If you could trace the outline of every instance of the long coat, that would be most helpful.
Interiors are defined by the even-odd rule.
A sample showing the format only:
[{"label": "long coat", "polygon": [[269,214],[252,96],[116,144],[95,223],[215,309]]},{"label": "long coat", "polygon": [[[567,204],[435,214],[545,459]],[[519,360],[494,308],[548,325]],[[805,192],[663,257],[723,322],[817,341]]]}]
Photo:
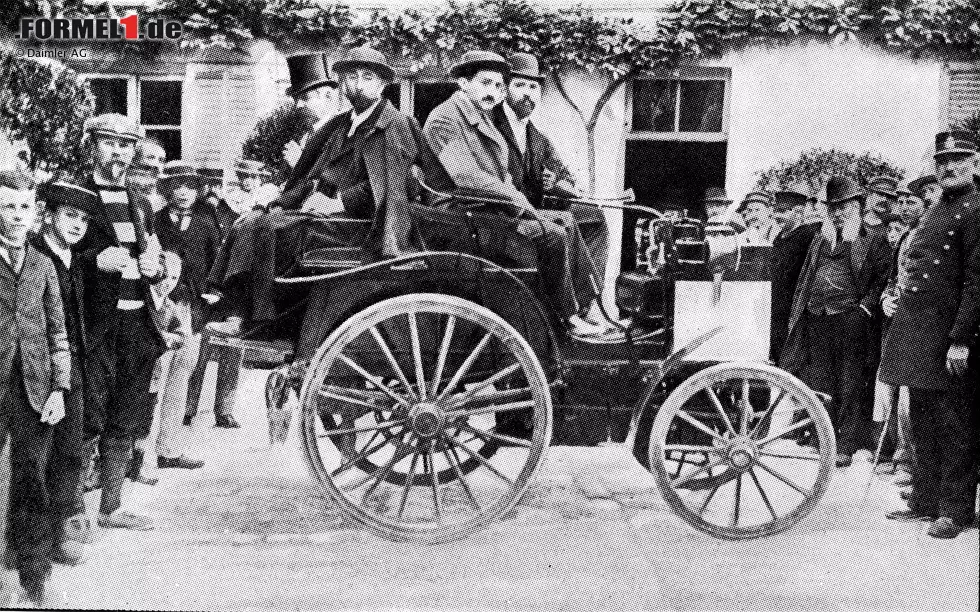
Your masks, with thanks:
[{"label": "long coat", "polygon": [[41,253],[52,261],[58,277],[60,290],[64,307],[64,317],[69,347],[72,355],[84,356],[87,342],[84,326],[85,315],[84,280],[82,270],[76,257],[71,263],[71,267],[66,268],[63,261],[53,252],[41,234],[33,234],[30,238],[32,245]]},{"label": "long coat", "polygon": [[772,246],[771,283],[771,307],[770,354],[772,361],[777,361],[788,332],[789,319],[792,309],[794,293],[810,247],[816,234],[820,231],[820,224],[815,223],[797,226],[788,232],[781,232],[774,238]]},{"label": "long coat", "polygon": [[946,194],[941,201],[926,211],[908,247],[908,286],[901,290],[897,309],[885,338],[879,379],[886,383],[924,389],[948,389],[954,382],[945,367],[946,353],[952,343],[971,346],[971,353],[977,350],[976,334],[980,313],[980,190],[974,188],[954,196]]},{"label": "long coat", "polygon": [[183,262],[182,279],[190,294],[190,301],[193,317],[193,328],[195,332],[200,330],[206,321],[207,307],[201,296],[206,290],[207,280],[222,244],[222,236],[213,216],[204,207],[211,208],[209,204],[201,202],[194,207],[187,230],[181,232],[174,224],[171,218],[169,208],[164,208],[156,214],[155,223],[162,249],[177,253]]},{"label": "long coat", "polygon": [[3,379],[0,388],[0,397],[6,394],[15,355],[19,353],[28,401],[35,411],[41,412],[52,391],[59,389],[67,391],[71,386],[71,357],[67,338],[61,293],[57,274],[53,262],[28,243],[25,248],[24,261],[20,273],[16,274],[4,258],[0,257],[0,375]]},{"label": "long coat", "polygon": [[[412,165],[418,165],[427,176],[436,165],[417,120],[398,111],[388,100],[382,100],[374,121],[364,138],[362,153],[368,179],[354,191],[369,195],[370,213],[365,216],[373,221],[365,243],[365,261],[397,256],[413,250],[409,202],[420,196],[420,188],[411,171]],[[299,210],[306,199],[317,187],[322,169],[333,160],[323,158],[324,146],[340,125],[348,122],[350,113],[343,113],[332,118],[310,137],[294,169],[283,187],[283,194],[270,206],[280,206],[287,210]],[[344,147],[338,154],[345,155],[351,152]]]},{"label": "long coat", "polygon": [[[855,286],[860,297],[860,305],[873,315],[879,307],[879,300],[886,284],[891,254],[891,250],[884,232],[881,228],[870,228],[863,225],[857,237],[851,245],[850,262]],[[779,362],[781,367],[792,373],[801,373],[808,364],[809,357],[806,318],[808,314],[807,308],[817,270],[821,248],[826,240],[822,233],[817,233],[811,243],[794,294],[786,341],[781,353]]]},{"label": "long coat", "polygon": [[527,209],[531,207],[527,198],[515,185],[511,174],[507,142],[500,132],[463,92],[457,91],[429,114],[424,129],[425,138],[441,165],[448,174],[457,189],[506,201],[520,208]]}]

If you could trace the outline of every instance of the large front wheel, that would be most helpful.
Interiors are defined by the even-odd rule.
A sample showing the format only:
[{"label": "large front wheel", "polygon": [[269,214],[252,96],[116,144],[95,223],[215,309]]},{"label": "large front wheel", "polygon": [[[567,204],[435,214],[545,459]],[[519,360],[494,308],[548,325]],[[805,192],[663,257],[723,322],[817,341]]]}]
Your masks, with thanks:
[{"label": "large front wheel", "polygon": [[784,371],[768,365],[723,363],[704,369],[681,383],[660,407],[653,424],[648,462],[671,509],[695,528],[724,539],[744,539],[768,536],[790,528],[809,513],[826,491],[834,464],[836,448],[832,426],[823,404],[805,384]]},{"label": "large front wheel", "polygon": [[511,325],[487,308],[461,298],[436,294],[412,294],[385,300],[351,317],[327,338],[310,364],[302,392],[304,450],[312,472],[327,495],[347,515],[388,538],[438,543],[463,537],[503,515],[517,503],[544,459],[551,433],[551,399],[547,379],[529,344]]}]

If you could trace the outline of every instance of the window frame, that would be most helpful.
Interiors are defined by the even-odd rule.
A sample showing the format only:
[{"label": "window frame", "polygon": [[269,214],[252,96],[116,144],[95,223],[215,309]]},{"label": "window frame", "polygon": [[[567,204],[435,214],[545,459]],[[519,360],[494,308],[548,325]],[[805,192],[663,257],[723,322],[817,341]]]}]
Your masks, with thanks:
[{"label": "window frame", "polygon": [[[129,115],[139,121],[145,133],[151,130],[177,132],[180,142],[181,158],[186,158],[188,150],[187,136],[184,123],[187,106],[187,87],[186,78],[181,75],[148,75],[137,78],[137,97],[135,107],[135,115]],[[180,83],[180,94],[181,120],[177,125],[143,124],[141,116],[141,106],[143,91],[142,84],[148,81],[159,82],[163,81],[176,82]]]},{"label": "window frame", "polygon": [[[626,94],[625,120],[627,141],[665,141],[688,142],[724,142],[728,140],[730,121],[731,87],[731,69],[719,67],[682,67],[669,72],[649,72],[630,80]],[[679,128],[681,99],[680,92],[680,83],[686,81],[722,81],[724,85],[722,116],[722,130],[717,132],[702,132],[682,131],[658,132],[646,130],[633,130],[633,104],[635,83],[639,81],[654,81],[665,80],[675,82],[675,94],[674,125]]]},{"label": "window frame", "polygon": [[91,79],[107,79],[124,80],[127,84],[127,103],[126,116],[131,118],[139,114],[137,75],[110,73],[81,73],[78,78],[87,82]]}]

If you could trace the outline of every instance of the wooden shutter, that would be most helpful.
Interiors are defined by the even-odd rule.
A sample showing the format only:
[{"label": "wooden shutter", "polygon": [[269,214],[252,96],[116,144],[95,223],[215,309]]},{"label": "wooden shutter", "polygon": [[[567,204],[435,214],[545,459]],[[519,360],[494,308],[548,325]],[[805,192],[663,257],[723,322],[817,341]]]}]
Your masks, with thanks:
[{"label": "wooden shutter", "polygon": [[256,86],[252,65],[217,65],[193,64],[188,67],[189,76],[185,127],[188,132],[189,157],[201,167],[232,169],[235,160],[241,156],[242,144],[256,123]]},{"label": "wooden shutter", "polygon": [[965,64],[952,66],[950,70],[949,103],[949,122],[951,126],[960,126],[968,119],[980,112],[980,67]]}]

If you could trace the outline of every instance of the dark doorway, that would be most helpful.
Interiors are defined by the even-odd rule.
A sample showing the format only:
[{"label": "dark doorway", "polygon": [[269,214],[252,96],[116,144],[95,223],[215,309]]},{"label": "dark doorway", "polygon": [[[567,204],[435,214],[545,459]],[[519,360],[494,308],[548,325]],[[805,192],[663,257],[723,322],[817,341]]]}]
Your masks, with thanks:
[{"label": "dark doorway", "polygon": [[[704,212],[700,199],[708,186],[725,186],[727,142],[699,142],[652,140],[634,140],[626,142],[625,171],[625,187],[634,189],[639,204],[665,211],[687,212],[689,216],[703,218]],[[628,213],[624,217],[624,228],[622,262],[624,270],[633,269],[635,260],[634,228],[637,215]]]}]

